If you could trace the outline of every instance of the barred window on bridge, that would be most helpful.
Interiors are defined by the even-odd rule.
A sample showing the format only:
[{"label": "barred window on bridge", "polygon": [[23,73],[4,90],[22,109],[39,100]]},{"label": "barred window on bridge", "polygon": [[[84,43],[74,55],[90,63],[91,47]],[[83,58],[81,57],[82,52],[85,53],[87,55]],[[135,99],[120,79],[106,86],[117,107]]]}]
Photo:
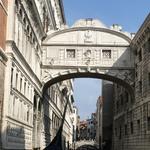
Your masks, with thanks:
[{"label": "barred window on bridge", "polygon": [[102,50],[102,55],[104,59],[111,59],[112,55],[111,57],[111,50]]}]

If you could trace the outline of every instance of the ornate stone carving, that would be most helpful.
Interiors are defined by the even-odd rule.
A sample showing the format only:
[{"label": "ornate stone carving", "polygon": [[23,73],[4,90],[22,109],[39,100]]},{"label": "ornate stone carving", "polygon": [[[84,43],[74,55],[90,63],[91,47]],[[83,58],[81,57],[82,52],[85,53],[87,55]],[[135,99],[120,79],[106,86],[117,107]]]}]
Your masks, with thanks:
[{"label": "ornate stone carving", "polygon": [[87,43],[92,43],[93,41],[93,34],[91,30],[86,30],[84,34],[84,42]]}]

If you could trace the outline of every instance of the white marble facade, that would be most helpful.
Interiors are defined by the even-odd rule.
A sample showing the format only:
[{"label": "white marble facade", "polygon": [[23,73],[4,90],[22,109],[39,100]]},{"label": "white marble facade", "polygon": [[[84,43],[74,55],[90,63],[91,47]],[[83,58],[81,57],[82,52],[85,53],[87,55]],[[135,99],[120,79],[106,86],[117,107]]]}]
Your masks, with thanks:
[{"label": "white marble facade", "polygon": [[[41,73],[41,69],[42,59],[41,61],[42,54],[41,41],[47,34],[51,30],[56,30],[56,21],[58,22],[57,14],[55,14],[51,11],[54,9],[50,0],[45,1],[37,0],[30,1],[10,0],[8,7],[7,32],[6,45],[6,53],[8,60],[6,64],[6,68],[4,88],[4,99],[2,125],[2,149],[24,149],[43,148],[46,144],[43,139],[45,138],[43,134],[42,122],[44,117],[43,111],[42,88]],[[59,18],[62,25],[64,22],[63,18]],[[58,10],[63,6],[58,6]],[[62,11],[62,16],[64,15]]]}]

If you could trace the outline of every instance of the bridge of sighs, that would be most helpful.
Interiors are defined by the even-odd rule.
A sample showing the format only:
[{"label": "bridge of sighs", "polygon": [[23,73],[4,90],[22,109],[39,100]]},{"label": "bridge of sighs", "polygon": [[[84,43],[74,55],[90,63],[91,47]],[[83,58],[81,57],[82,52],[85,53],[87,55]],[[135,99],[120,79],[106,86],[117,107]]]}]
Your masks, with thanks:
[{"label": "bridge of sighs", "polygon": [[76,22],[72,27],[63,27],[62,30],[49,33],[48,37],[42,43],[43,47],[42,78],[44,84],[44,88],[54,83],[67,79],[74,78],[87,77],[103,79],[107,80],[112,81],[121,85],[128,89],[128,90],[133,96],[133,90],[132,86],[134,75],[134,57],[132,49],[130,47],[131,37],[132,39],[131,33],[123,32],[121,27],[117,25],[113,25],[113,26],[109,28],[105,26],[102,22],[98,20],[88,19],[81,19]]}]

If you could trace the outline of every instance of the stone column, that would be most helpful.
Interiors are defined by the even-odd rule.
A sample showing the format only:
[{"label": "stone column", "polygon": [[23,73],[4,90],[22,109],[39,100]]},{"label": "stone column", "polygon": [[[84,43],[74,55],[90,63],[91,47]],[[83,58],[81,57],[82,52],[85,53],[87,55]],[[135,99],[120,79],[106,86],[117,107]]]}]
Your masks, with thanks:
[{"label": "stone column", "polygon": [[15,0],[8,0],[8,9],[6,10],[8,10],[7,25],[7,40],[14,40],[15,38],[14,39],[15,35]]}]

